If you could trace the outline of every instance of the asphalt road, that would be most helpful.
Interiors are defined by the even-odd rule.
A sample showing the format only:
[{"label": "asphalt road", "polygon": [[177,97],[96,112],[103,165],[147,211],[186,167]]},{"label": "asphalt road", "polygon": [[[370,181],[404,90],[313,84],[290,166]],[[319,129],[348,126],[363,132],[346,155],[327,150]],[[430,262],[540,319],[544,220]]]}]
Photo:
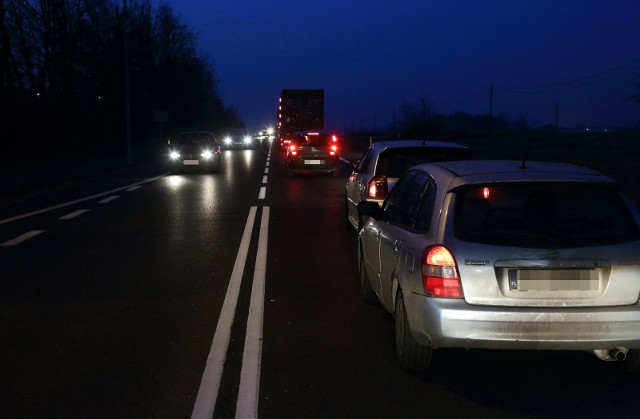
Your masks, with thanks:
[{"label": "asphalt road", "polygon": [[224,151],[222,172],[215,174],[160,175],[114,186],[112,181],[22,200],[20,206],[0,206],[0,418],[165,418],[257,416],[265,418],[528,417],[632,417],[640,411],[639,376],[621,374],[585,352],[443,351],[433,371],[413,375],[398,369],[393,352],[393,319],[379,307],[365,304],[359,300],[355,232],[345,228],[343,195],[346,173],[342,177],[314,176],[285,177],[281,152],[274,150]]}]

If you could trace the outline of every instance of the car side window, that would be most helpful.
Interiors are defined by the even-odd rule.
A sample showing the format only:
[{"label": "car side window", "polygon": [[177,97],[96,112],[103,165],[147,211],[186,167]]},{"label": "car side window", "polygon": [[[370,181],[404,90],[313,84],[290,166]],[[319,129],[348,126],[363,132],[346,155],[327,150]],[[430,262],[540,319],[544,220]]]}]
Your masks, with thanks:
[{"label": "car side window", "polygon": [[385,220],[402,225],[412,229],[417,216],[418,209],[425,186],[427,183],[427,178],[422,174],[412,172],[402,177],[396,184],[389,195],[384,207],[385,215]]},{"label": "car side window", "polygon": [[415,229],[423,231],[427,231],[429,228],[435,205],[436,190],[435,183],[431,180],[426,181],[426,187],[422,195],[422,199],[418,209],[415,221]]},{"label": "car side window", "polygon": [[371,161],[372,153],[373,155],[372,150],[367,150],[363,155],[361,159],[360,159],[356,168],[358,172],[366,171]]}]

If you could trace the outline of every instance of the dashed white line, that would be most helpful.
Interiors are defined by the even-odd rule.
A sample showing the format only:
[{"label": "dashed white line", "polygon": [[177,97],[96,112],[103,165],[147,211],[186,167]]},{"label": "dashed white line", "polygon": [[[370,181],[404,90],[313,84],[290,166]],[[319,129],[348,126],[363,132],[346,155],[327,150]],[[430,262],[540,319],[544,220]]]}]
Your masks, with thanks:
[{"label": "dashed white line", "polygon": [[267,176],[265,176],[267,175],[263,176],[262,180],[262,184],[266,184],[267,182]]},{"label": "dashed white line", "polygon": [[130,187],[124,190],[127,192],[131,192],[136,190],[142,187],[140,186],[142,185],[135,185]]},{"label": "dashed white line", "polygon": [[258,199],[263,200],[261,199],[265,199],[266,195],[266,187],[262,186],[260,189]]},{"label": "dashed white line", "polygon": [[265,175],[269,173],[269,168],[265,168],[264,175],[265,173]]},{"label": "dashed white line", "polygon": [[119,198],[119,196],[118,195],[115,195],[108,197],[102,200],[98,201],[100,204],[104,204],[109,203]]},{"label": "dashed white line", "polygon": [[34,237],[44,232],[44,230],[33,230],[0,244],[0,246],[5,247],[7,247],[14,246]]},{"label": "dashed white line", "polygon": [[63,216],[58,219],[62,220],[70,220],[79,216],[89,211],[89,209],[81,209],[79,210],[78,210]]},{"label": "dashed white line", "polygon": [[159,179],[165,176],[165,174],[151,178],[143,180],[144,181],[118,188],[107,191],[93,195],[79,199],[61,204],[34,211],[16,216],[0,220],[0,225],[8,223],[29,217],[47,212],[61,208],[79,203],[114,193],[120,191],[129,189],[135,186],[140,186],[140,184],[145,183]]}]

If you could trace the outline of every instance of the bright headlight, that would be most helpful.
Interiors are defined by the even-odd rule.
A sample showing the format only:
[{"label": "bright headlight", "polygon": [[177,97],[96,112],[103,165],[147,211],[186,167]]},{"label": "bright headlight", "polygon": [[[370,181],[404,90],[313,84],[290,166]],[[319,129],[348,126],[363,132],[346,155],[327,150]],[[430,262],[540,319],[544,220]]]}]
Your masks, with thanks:
[{"label": "bright headlight", "polygon": [[247,144],[252,142],[252,138],[250,136],[246,136],[245,138],[244,136],[244,143],[246,143]]},{"label": "bright headlight", "polygon": [[201,156],[205,159],[211,159],[213,155],[212,152],[207,150],[202,153],[201,152]]},{"label": "bright headlight", "polygon": [[224,141],[225,144],[231,144],[232,140],[230,137],[225,137],[223,141]]},{"label": "bright headlight", "polygon": [[178,159],[179,157],[180,159],[180,155],[179,153],[175,151],[171,151],[170,154],[170,158],[174,160]]}]

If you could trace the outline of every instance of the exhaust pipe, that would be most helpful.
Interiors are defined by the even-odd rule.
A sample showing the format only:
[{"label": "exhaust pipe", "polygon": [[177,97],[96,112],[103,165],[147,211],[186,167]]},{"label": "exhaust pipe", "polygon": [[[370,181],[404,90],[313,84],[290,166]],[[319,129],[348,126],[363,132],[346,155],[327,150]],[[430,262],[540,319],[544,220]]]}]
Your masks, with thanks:
[{"label": "exhaust pipe", "polygon": [[621,350],[618,348],[614,348],[609,351],[609,356],[613,359],[617,361],[624,361],[626,358],[626,351]]}]

